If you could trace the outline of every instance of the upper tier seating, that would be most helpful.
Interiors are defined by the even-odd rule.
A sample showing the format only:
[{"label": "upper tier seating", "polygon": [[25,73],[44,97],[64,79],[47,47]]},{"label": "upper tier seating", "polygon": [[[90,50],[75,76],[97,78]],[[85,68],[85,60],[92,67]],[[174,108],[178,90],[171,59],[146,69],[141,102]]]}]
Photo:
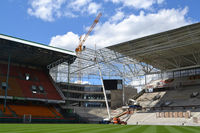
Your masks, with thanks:
[{"label": "upper tier seating", "polygon": [[[8,85],[8,96],[13,96],[29,98],[38,98],[43,99],[58,100],[62,100],[61,96],[60,95],[52,83],[49,77],[50,76],[43,71],[38,69],[36,69],[28,68],[10,65],[10,69]],[[0,95],[4,96],[5,94],[5,92],[2,86],[2,82],[6,82],[7,72],[7,67],[9,67],[5,64],[0,64]],[[35,88],[35,90],[32,89]]]},{"label": "upper tier seating", "polygon": [[[9,77],[8,84],[8,89],[7,93],[9,93],[6,95],[10,96],[24,97],[22,96],[24,96],[22,90],[19,85],[19,84],[16,80],[16,79],[11,77],[10,79]],[[1,90],[0,88],[0,95],[4,96],[5,95],[5,91],[6,90],[2,89],[2,84],[0,84],[1,88],[0,86]],[[5,82],[6,84],[6,77],[0,76],[0,83]]]}]

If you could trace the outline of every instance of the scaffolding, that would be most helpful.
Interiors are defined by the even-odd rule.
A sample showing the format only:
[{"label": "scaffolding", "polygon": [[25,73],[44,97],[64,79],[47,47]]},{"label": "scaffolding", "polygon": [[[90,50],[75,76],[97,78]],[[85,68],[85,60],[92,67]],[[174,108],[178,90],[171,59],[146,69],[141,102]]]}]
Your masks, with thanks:
[{"label": "scaffolding", "polygon": [[[51,75],[56,82],[64,82],[77,83],[78,79],[79,72],[81,71],[82,78],[82,82],[84,83],[95,84],[100,84],[100,80],[98,66],[96,62],[97,60],[101,69],[103,78],[106,79],[123,79],[124,83],[124,84],[129,85],[134,81],[144,80],[144,75],[149,74],[156,74],[161,72],[157,69],[153,67],[142,62],[139,62],[135,60],[113,51],[107,48],[100,49],[96,50],[96,51],[92,49],[86,48],[82,53],[82,57],[78,56],[76,60],[73,64],[69,65],[69,64],[65,62],[51,69],[50,72]],[[141,82],[141,84],[136,85],[139,86],[145,85]],[[82,67],[78,67],[80,62]],[[97,56],[94,56],[96,52]]]},{"label": "scaffolding", "polygon": [[[95,50],[87,48],[83,51],[81,56],[77,57],[76,61],[72,65],[65,62],[55,67],[50,70],[51,74],[55,81],[60,82],[67,82],[76,83],[78,79],[78,73],[81,72],[82,78],[83,83],[100,84],[100,79],[97,65],[96,60],[100,66],[102,73],[104,79],[123,79],[125,85],[132,85],[136,87],[141,87],[147,84],[153,80],[161,79],[165,79],[170,77],[174,75],[176,71],[182,71],[195,69],[194,72],[199,71],[200,65],[200,23],[190,25],[186,26],[176,29],[160,33],[129,41],[114,45],[108,47]],[[81,63],[82,68],[78,67],[78,62],[82,62]],[[97,56],[94,56],[96,52]]]}]

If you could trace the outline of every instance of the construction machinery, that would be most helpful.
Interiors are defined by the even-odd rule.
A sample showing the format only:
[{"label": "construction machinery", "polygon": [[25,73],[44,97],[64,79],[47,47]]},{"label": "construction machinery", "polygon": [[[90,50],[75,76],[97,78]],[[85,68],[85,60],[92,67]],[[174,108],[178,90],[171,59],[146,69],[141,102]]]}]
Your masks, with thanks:
[{"label": "construction machinery", "polygon": [[[108,124],[112,123],[113,124],[117,124],[126,125],[127,123],[127,122],[133,113],[133,111],[136,109],[128,106],[128,108],[126,108],[126,110],[120,113],[113,117],[109,118],[107,118],[101,121],[100,123],[104,124]],[[128,115],[122,118],[124,119],[122,121],[120,117],[125,116],[123,115]]]},{"label": "construction machinery", "polygon": [[78,46],[75,50],[77,54],[83,51],[83,45],[91,32],[99,21],[99,20],[102,15],[102,13],[99,13],[98,15],[91,26],[87,33],[82,40],[82,36],[80,36],[79,41],[79,45]]},{"label": "construction machinery", "polygon": [[112,118],[113,124],[118,124],[125,125],[128,123],[126,121],[122,121],[121,122],[120,117],[125,115],[129,115],[132,113],[130,112],[132,111],[129,110],[125,111]]},{"label": "construction machinery", "polygon": [[[143,108],[139,105],[128,105],[126,106],[122,106],[122,109],[126,111],[124,111],[122,112],[113,117],[108,118],[104,119],[99,123],[104,124],[111,124],[109,123],[117,124],[126,125],[127,123],[127,122],[131,116],[134,112],[135,111],[140,110]],[[122,118],[124,121],[122,121],[120,117],[125,116],[123,115],[128,115]]]},{"label": "construction machinery", "polygon": [[[82,40],[82,36],[80,36],[79,40],[79,44],[75,50],[78,57],[80,57],[82,52],[85,48],[85,46],[83,46],[83,45],[87,39],[89,35],[99,21],[99,20],[102,15],[102,13],[99,13],[98,15],[91,26],[87,33]],[[81,63],[81,59],[79,59],[78,62],[79,71],[78,76],[78,81],[80,84],[82,79],[80,78],[82,77],[81,72],[81,67],[82,69]]]}]

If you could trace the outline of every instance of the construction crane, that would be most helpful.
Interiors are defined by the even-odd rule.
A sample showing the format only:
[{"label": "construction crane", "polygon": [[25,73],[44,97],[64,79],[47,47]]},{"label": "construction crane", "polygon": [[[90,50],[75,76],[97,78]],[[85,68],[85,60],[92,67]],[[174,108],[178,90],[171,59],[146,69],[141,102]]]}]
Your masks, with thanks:
[{"label": "construction crane", "polygon": [[[75,50],[78,57],[80,56],[83,50],[84,50],[84,46],[83,45],[87,39],[89,35],[99,21],[99,20],[102,15],[102,13],[99,13],[98,15],[91,26],[87,33],[82,40],[82,36],[80,36],[79,40],[79,44]],[[79,57],[78,63],[79,74],[78,75],[78,82],[81,83],[81,77],[82,79],[81,75],[82,77],[81,72],[81,68],[82,68],[81,64],[81,60]]]},{"label": "construction crane", "polygon": [[83,51],[83,45],[91,32],[96,25],[99,21],[99,20],[102,15],[102,13],[99,13],[95,20],[94,21],[92,25],[85,36],[83,40],[82,41],[82,36],[80,36],[79,41],[80,39],[78,47],[75,49],[76,53],[78,54],[78,53]]}]

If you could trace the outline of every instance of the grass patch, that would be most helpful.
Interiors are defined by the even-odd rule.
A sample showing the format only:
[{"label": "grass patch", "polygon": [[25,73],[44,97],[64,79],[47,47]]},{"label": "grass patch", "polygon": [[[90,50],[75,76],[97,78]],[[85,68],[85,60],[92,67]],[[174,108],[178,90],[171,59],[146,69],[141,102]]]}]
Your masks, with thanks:
[{"label": "grass patch", "polygon": [[151,126],[147,125],[143,126],[127,125],[115,125],[87,124],[0,124],[0,133],[200,133],[200,127],[179,126]]}]

